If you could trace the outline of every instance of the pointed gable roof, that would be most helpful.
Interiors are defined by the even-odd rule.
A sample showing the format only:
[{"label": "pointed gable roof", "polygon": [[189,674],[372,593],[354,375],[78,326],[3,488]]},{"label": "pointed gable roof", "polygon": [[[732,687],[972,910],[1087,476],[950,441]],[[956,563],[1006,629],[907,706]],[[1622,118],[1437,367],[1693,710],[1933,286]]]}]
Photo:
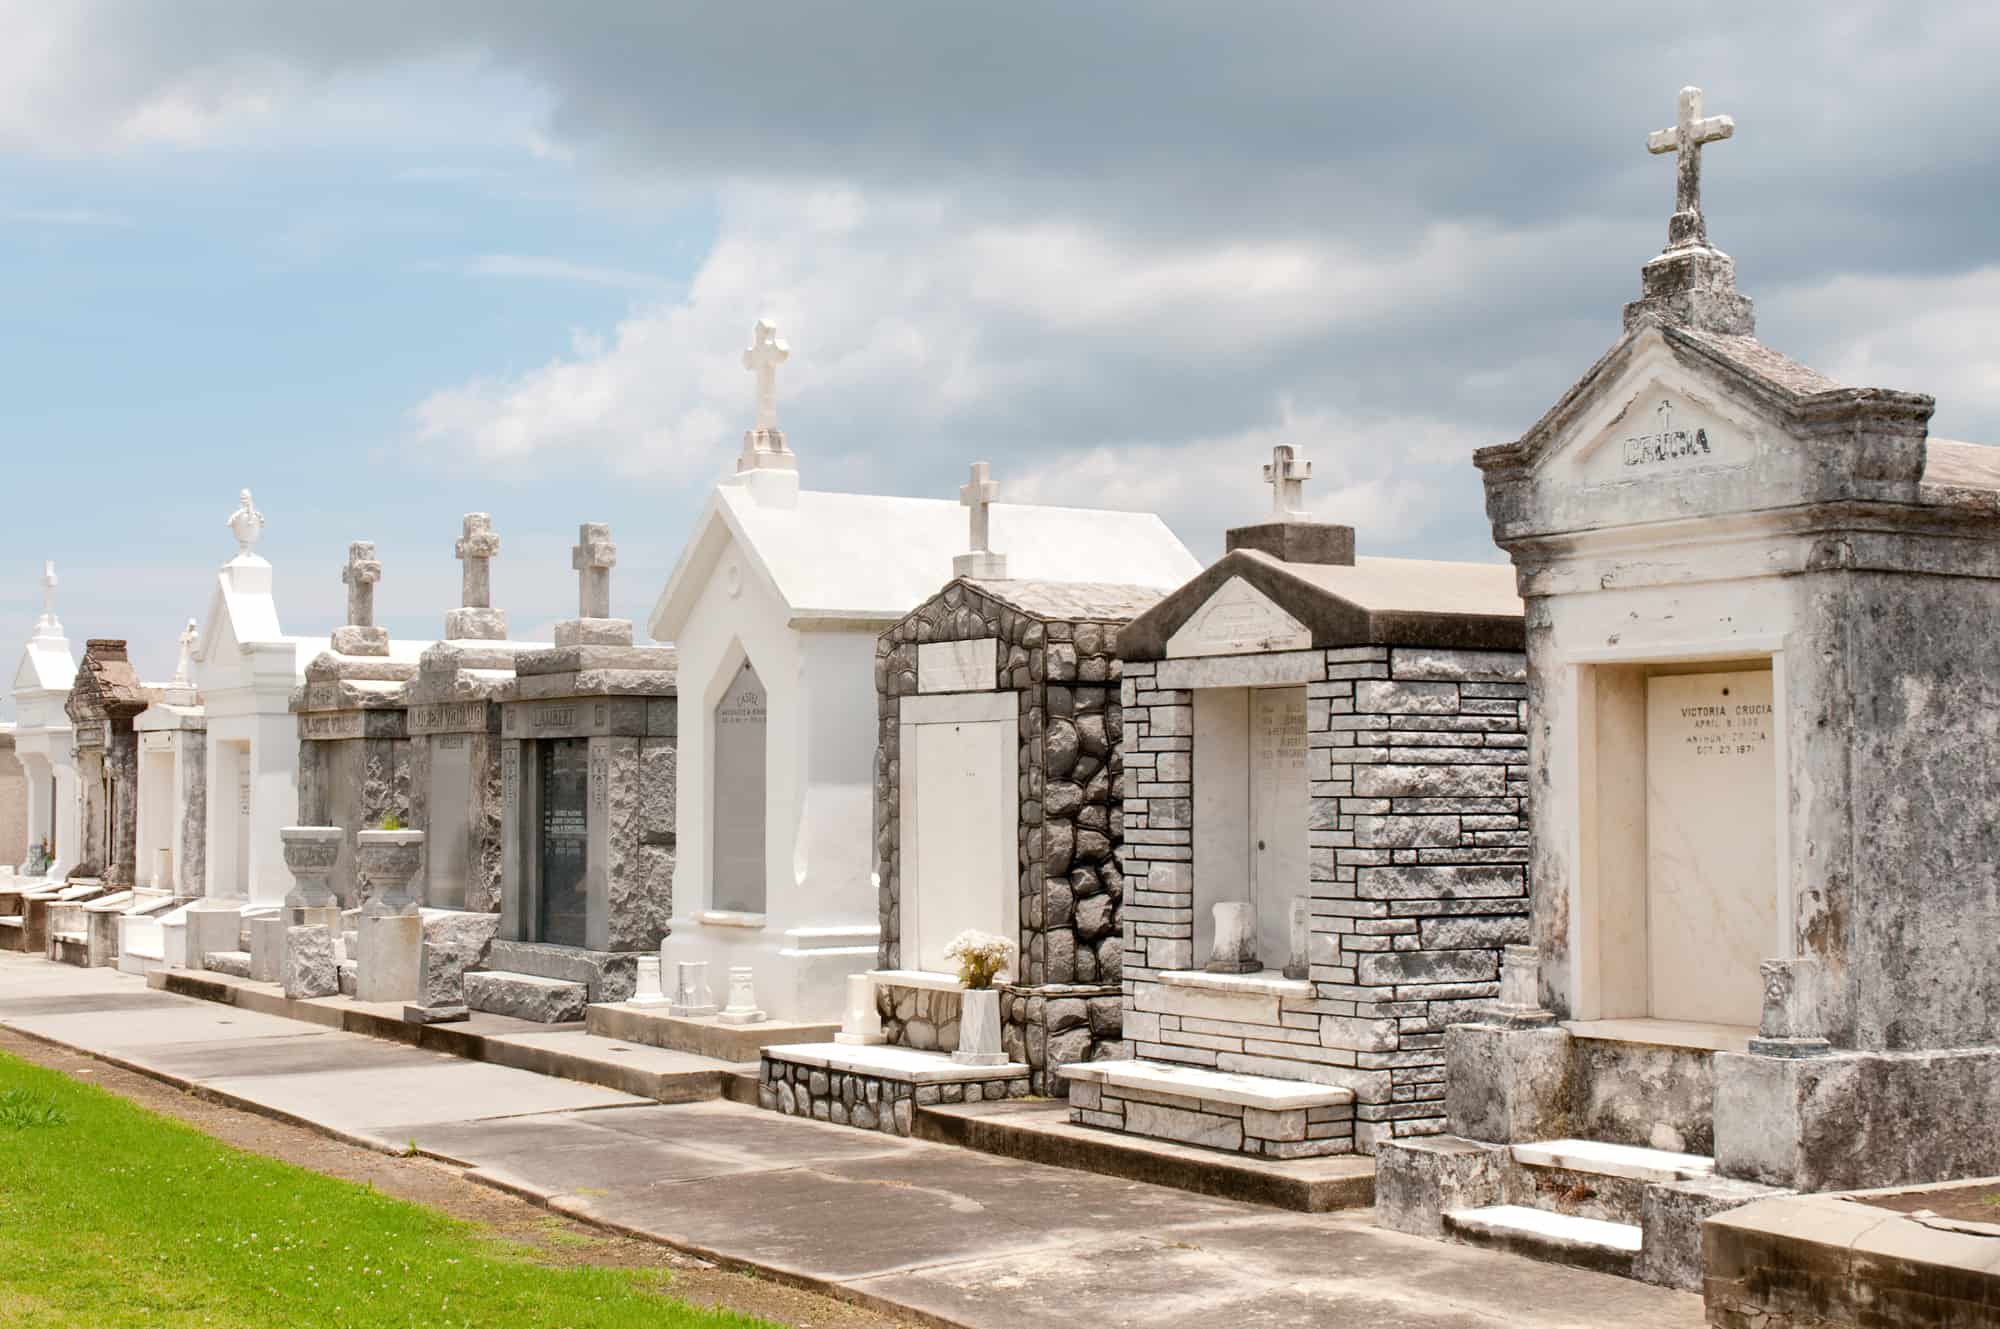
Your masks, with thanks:
[{"label": "pointed gable roof", "polygon": [[1273,650],[1381,645],[1520,650],[1525,646],[1522,610],[1511,565],[1358,557],[1352,565],[1287,563],[1255,549],[1236,549],[1122,629],[1119,636],[1119,657],[1130,660],[1166,659],[1176,634],[1216,599],[1241,594],[1231,583],[1238,583],[1287,617],[1300,635]]},{"label": "pointed gable roof", "polygon": [[[933,594],[967,544],[966,510],[953,500],[800,491],[795,506],[762,503],[742,485],[718,485],[648,619],[655,640],[671,640],[678,634],[729,545],[742,549],[746,569],[763,580],[787,607],[793,620],[843,620],[887,626]],[[1085,573],[1090,581],[1168,588],[1194,574],[1201,565],[1155,514],[1090,509],[994,504],[990,509],[992,547],[1007,553],[1010,573],[1019,580],[1061,582]]]}]

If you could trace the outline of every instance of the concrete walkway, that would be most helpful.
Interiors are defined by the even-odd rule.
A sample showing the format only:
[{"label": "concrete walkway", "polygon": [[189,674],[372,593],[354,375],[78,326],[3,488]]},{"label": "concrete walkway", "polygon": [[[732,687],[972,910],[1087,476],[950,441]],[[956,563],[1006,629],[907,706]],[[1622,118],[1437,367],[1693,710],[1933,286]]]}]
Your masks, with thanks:
[{"label": "concrete walkway", "polygon": [[134,977],[0,953],[0,1024],[222,1099],[396,1152],[411,1145],[564,1212],[895,1311],[979,1329],[1040,1329],[1052,1322],[1115,1326],[1297,1326],[1354,1322],[1384,1329],[1485,1329],[1490,1326],[1695,1328],[1704,1322],[1699,1298],[1594,1274],[1377,1231],[1364,1213],[1303,1215],[765,1113],[725,1101],[676,1106],[155,991]]}]

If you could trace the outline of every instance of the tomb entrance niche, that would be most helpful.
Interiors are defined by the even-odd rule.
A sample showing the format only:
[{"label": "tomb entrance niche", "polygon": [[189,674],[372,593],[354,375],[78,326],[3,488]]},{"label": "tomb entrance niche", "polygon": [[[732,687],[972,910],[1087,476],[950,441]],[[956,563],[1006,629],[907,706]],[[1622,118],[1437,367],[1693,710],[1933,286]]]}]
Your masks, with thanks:
[{"label": "tomb entrance niche", "polygon": [[714,778],[713,878],[712,909],[718,912],[760,915],[766,911],[766,748],[768,700],[766,690],[754,667],[746,659],[737,670],[727,690],[714,707]]},{"label": "tomb entrance niche", "polygon": [[[905,702],[902,730],[902,858],[908,877],[903,931],[915,950],[902,958],[910,968],[954,975],[959,966],[944,953],[953,939],[968,929],[1015,940],[1018,936],[1019,891],[1014,864],[1019,808],[1006,796],[1017,788],[1017,723],[1010,694],[1001,694],[992,718],[973,718],[962,697],[951,697],[941,719],[926,719],[922,699]],[[969,694],[981,703],[996,694]]]},{"label": "tomb entrance niche", "polygon": [[1789,952],[1781,926],[1778,854],[1778,791],[1773,676],[1769,661],[1708,666],[1666,665],[1598,666],[1594,671],[1596,718],[1595,773],[1597,867],[1584,886],[1597,905],[1597,1018],[1634,1018],[1755,1028],[1763,999],[1760,962]]},{"label": "tomb entrance niche", "polygon": [[536,742],[540,797],[539,882],[534,941],[581,947],[587,944],[587,878],[589,867],[588,788],[589,741],[584,738],[561,738]]},{"label": "tomb entrance niche", "polygon": [[[1194,968],[1235,964],[1237,972],[1285,969],[1292,959],[1292,915],[1295,899],[1310,894],[1308,853],[1307,702],[1305,687],[1205,688],[1194,692]],[[1253,922],[1249,949],[1226,947],[1234,961],[1216,952],[1216,904],[1248,903]]]}]

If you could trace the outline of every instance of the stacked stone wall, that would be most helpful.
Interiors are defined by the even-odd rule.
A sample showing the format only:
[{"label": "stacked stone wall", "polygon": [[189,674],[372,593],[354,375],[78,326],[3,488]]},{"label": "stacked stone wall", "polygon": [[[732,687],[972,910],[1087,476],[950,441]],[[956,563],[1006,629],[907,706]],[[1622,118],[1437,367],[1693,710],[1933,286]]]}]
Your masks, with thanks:
[{"label": "stacked stone wall", "polygon": [[[1030,1065],[1036,1093],[1063,1093],[1054,1066],[1125,1053],[1117,1025],[1104,1014],[1103,998],[1115,1009],[1122,969],[1122,878],[1115,853],[1122,833],[1120,665],[1114,655],[1118,622],[1048,620],[1017,609],[965,582],[954,582],[881,636],[877,647],[878,737],[874,821],[881,933],[880,968],[901,969],[900,700],[918,694],[918,646],[923,643],[993,639],[998,690],[1017,693],[1019,722],[1017,856],[1020,924],[1018,978],[1002,1001],[1003,1045],[1010,1059]],[[877,997],[890,1038],[917,1047],[942,1028],[937,1019],[916,1016],[907,989],[890,989]]]},{"label": "stacked stone wall", "polygon": [[[1311,913],[1308,979],[1230,989],[1161,982],[1163,972],[1200,969],[1207,957],[1194,954],[1195,909],[1240,896],[1241,865],[1205,865],[1193,846],[1193,688],[1161,686],[1179,680],[1224,687],[1268,682],[1270,656],[1214,657],[1200,661],[1126,662],[1122,687],[1126,723],[1124,1032],[1139,1057],[1225,1071],[1310,1081],[1352,1089],[1356,1098],[1355,1147],[1370,1152],[1383,1140],[1445,1130],[1443,1032],[1497,995],[1500,949],[1529,937],[1526,865],[1529,856],[1525,658],[1521,653],[1368,646],[1315,651],[1298,663],[1307,675],[1308,881],[1299,883]],[[1220,874],[1214,892],[1204,888],[1204,870]]]}]

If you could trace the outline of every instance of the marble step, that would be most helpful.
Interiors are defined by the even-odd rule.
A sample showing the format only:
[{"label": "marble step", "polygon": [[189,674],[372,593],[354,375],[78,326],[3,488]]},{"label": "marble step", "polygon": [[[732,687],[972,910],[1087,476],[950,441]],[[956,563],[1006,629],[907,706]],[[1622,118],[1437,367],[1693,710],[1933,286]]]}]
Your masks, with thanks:
[{"label": "marble step", "polygon": [[588,1002],[588,989],[584,983],[500,970],[470,971],[463,976],[466,1004],[473,1010],[541,1023],[564,1023],[584,1020]]},{"label": "marble step", "polygon": [[1629,1277],[1633,1277],[1643,1243],[1639,1225],[1568,1215],[1520,1205],[1505,1204],[1478,1208],[1448,1210],[1442,1217],[1446,1232],[1466,1242],[1506,1250],[1532,1258]]},{"label": "marble step", "polygon": [[1560,1139],[1512,1146],[1511,1153],[1514,1161],[1525,1166],[1551,1168],[1652,1183],[1703,1178],[1715,1175],[1715,1159],[1709,1157],[1592,1140]]},{"label": "marble step", "polygon": [[248,979],[250,972],[251,958],[248,950],[228,950],[230,951],[208,952],[203,957],[202,969]]},{"label": "marble step", "polygon": [[70,930],[52,931],[49,936],[47,956],[50,960],[80,967],[90,967],[90,950],[88,934],[82,931]]},{"label": "marble step", "polygon": [[1509,1150],[1509,1165],[1502,1198],[1507,1202],[1576,1217],[1625,1224],[1641,1223],[1648,1188],[1669,1183],[1711,1180],[1714,1176],[1713,1158],[1594,1140],[1561,1139],[1516,1145]]}]

